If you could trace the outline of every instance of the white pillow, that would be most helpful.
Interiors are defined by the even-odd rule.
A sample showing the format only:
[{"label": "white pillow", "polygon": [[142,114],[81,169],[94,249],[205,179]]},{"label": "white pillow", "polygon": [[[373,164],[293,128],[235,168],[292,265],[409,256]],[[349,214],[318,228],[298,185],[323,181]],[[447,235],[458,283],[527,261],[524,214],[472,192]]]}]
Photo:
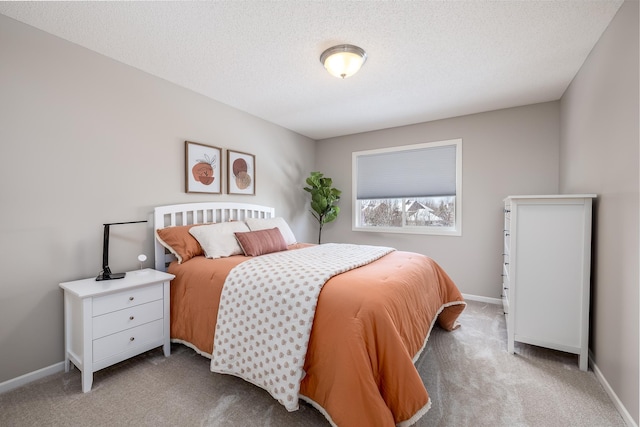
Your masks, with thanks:
[{"label": "white pillow", "polygon": [[255,231],[259,230],[270,229],[277,227],[280,231],[287,245],[291,245],[297,243],[296,237],[290,228],[285,220],[281,217],[274,218],[264,219],[250,218],[246,219],[245,221],[251,231]]},{"label": "white pillow", "polygon": [[246,232],[250,231],[248,227],[244,222],[237,221],[232,222],[218,223],[209,225],[205,225],[191,228],[189,232],[198,242],[204,251],[205,257],[213,259],[243,254],[243,252],[235,237],[235,232]]}]

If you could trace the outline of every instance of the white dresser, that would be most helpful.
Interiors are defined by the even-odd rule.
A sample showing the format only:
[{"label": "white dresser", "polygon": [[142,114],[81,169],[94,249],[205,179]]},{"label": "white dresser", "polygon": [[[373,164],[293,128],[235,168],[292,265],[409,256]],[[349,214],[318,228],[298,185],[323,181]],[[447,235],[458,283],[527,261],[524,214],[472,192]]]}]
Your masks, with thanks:
[{"label": "white dresser", "polygon": [[591,194],[579,195],[512,196],[504,200],[503,303],[507,321],[508,351],[514,354],[514,342],[521,342],[571,353],[579,354],[579,366],[581,370],[588,370],[588,350],[591,250],[592,201],[596,196]]},{"label": "white dresser", "polygon": [[159,346],[163,346],[164,356],[170,355],[170,311],[169,285],[174,275],[150,269],[127,272],[124,279],[97,281],[93,278],[63,283],[59,285],[64,291],[65,335],[65,372],[69,371],[71,361],[82,373],[82,392],[88,392],[92,386],[94,372]]}]

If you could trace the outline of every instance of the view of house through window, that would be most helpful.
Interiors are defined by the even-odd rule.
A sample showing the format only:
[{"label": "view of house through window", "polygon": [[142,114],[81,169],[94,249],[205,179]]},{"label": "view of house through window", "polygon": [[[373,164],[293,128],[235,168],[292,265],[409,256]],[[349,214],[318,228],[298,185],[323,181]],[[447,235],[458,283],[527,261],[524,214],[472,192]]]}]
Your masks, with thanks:
[{"label": "view of house through window", "polygon": [[415,226],[446,227],[455,227],[455,197],[423,197],[425,198],[397,199],[381,199],[359,200],[360,224],[364,226],[377,227],[377,226],[390,227]]},{"label": "view of house through window", "polygon": [[353,181],[354,207],[353,229],[357,231],[375,231],[428,234],[461,235],[461,187],[462,142],[460,139],[372,150],[353,152]]}]

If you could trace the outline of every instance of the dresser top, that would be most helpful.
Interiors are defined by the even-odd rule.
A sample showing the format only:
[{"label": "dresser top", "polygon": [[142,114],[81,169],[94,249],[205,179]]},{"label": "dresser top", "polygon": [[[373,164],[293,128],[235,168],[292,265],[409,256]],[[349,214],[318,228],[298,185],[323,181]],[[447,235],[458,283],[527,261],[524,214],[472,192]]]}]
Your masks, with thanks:
[{"label": "dresser top", "polygon": [[509,196],[504,199],[505,201],[509,200],[518,199],[580,199],[589,198],[593,199],[597,198],[597,194],[555,194],[551,195],[515,195]]}]

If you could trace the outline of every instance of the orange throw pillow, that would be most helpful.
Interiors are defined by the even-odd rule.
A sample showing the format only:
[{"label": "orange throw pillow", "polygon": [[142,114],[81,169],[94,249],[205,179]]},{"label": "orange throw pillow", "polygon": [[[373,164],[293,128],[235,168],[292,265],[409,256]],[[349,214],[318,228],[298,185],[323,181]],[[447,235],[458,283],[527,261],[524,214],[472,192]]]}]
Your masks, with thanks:
[{"label": "orange throw pillow", "polygon": [[178,263],[183,263],[196,256],[200,256],[204,255],[202,248],[198,242],[189,232],[192,227],[204,225],[206,224],[191,224],[193,225],[173,226],[156,230],[156,237],[161,244],[177,257]]}]

